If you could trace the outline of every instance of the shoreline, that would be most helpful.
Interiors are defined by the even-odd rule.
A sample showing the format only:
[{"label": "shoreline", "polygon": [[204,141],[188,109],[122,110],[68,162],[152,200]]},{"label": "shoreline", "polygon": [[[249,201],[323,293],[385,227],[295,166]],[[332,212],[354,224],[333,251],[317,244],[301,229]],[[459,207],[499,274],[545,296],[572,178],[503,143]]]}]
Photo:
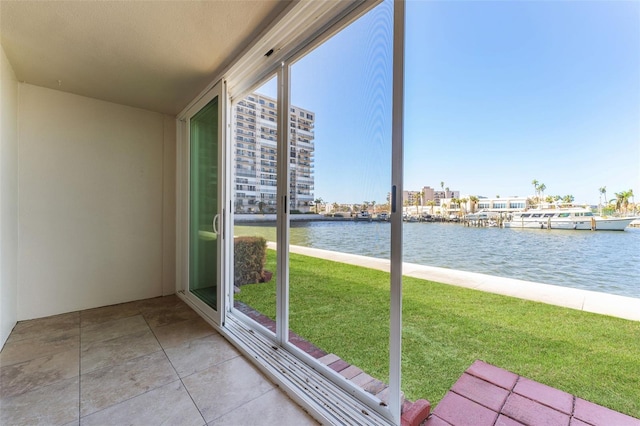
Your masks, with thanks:
[{"label": "shoreline", "polygon": [[[635,321],[640,321],[640,298],[635,298],[593,291],[527,281],[484,274],[416,264],[403,262],[403,276],[411,277],[461,287],[527,300]],[[300,246],[290,245],[290,252],[303,255],[389,272],[390,264],[389,260]],[[276,243],[267,242],[268,249],[276,249]]]}]

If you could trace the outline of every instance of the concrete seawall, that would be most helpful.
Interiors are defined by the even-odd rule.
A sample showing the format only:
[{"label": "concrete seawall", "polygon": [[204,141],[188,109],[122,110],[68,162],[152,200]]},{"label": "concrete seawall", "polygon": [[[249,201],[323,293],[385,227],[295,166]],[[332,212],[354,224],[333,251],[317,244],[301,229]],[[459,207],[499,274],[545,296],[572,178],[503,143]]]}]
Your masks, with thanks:
[{"label": "concrete seawall", "polygon": [[[526,281],[483,274],[415,264],[404,262],[403,267],[403,275],[416,278],[528,300],[636,321],[640,321],[640,299],[592,291]],[[290,252],[333,261],[389,272],[390,266],[389,260],[344,253],[300,246],[290,246]],[[276,243],[269,242],[267,247],[275,249]]]}]

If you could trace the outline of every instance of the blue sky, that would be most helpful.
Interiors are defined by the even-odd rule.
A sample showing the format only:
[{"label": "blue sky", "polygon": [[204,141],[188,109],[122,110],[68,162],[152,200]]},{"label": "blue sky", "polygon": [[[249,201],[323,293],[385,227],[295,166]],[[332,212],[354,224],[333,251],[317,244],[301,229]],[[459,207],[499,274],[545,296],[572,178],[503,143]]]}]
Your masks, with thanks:
[{"label": "blue sky", "polygon": [[[425,185],[439,188],[441,183],[464,194],[487,196],[531,195],[533,178],[547,185],[546,195],[574,195],[577,202],[598,203],[598,188],[605,185],[610,199],[614,193],[632,188],[640,197],[640,1],[407,1],[405,84],[405,189],[418,189]],[[316,112],[315,145],[315,196],[330,202],[384,201],[390,185],[391,141],[392,9],[387,1],[292,66],[292,103]]]}]

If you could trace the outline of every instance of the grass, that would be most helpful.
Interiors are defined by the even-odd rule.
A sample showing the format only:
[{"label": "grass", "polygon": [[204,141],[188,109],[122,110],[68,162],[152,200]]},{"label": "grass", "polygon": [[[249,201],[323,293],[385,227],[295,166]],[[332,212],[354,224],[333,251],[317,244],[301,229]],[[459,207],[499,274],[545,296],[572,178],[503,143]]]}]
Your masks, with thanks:
[{"label": "grass", "polygon": [[[640,419],[640,323],[412,278],[403,277],[403,325],[402,388],[409,399],[427,398],[434,406],[474,360],[480,359],[540,382]],[[325,351],[336,354],[380,380],[388,381],[389,308],[389,274],[380,271],[294,254],[290,254],[290,325],[291,329]],[[275,278],[270,283],[244,286],[235,297],[271,317],[275,318]],[[275,271],[275,252],[269,249],[266,269]]]}]

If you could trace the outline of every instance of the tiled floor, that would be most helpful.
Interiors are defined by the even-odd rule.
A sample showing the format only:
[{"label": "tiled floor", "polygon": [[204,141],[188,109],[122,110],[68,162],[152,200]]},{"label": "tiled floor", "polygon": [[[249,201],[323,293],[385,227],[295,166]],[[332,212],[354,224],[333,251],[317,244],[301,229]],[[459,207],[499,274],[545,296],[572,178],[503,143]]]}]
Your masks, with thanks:
[{"label": "tiled floor", "polygon": [[520,426],[524,425],[537,426],[640,426],[640,420],[636,419],[584,400],[562,391],[528,379],[508,371],[477,360],[464,373],[440,402],[426,423],[426,426],[461,426],[465,425],[480,426]]},{"label": "tiled floor", "polygon": [[317,423],[247,361],[221,336],[175,295],[78,312],[18,323],[0,353],[0,425],[119,425],[128,424],[151,425],[159,424],[180,425],[309,425]]}]

